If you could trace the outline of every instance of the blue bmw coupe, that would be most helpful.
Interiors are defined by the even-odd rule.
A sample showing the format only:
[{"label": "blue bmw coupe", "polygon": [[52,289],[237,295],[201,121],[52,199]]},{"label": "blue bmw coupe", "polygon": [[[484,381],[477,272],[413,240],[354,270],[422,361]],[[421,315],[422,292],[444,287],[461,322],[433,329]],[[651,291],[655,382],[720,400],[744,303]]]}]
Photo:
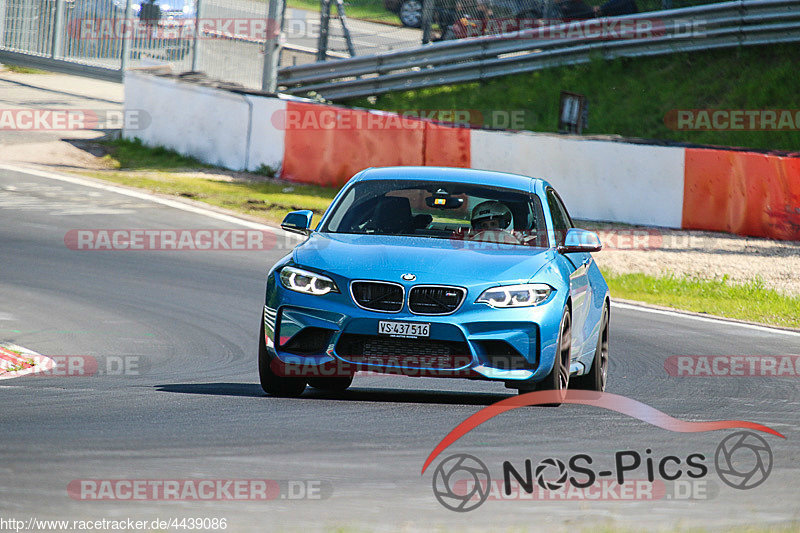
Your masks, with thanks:
[{"label": "blue bmw coupe", "polygon": [[546,181],[514,174],[455,168],[417,167],[370,168],[358,173],[341,190],[313,230],[311,210],[288,213],[282,224],[282,229],[306,235],[307,239],[269,270],[259,343],[259,372],[263,391],[275,396],[300,396],[307,386],[340,392],[351,385],[355,372],[364,371],[405,375],[495,380],[523,393],[538,389],[564,391],[570,386],[603,392],[607,380],[610,301],[608,287],[590,253],[601,250],[598,235],[575,227],[559,195]]}]

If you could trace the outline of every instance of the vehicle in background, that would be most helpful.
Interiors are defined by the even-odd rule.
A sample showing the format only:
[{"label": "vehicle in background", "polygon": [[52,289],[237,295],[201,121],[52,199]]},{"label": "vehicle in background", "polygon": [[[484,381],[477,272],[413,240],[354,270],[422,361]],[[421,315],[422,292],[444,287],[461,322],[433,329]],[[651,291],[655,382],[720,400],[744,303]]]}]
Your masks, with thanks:
[{"label": "vehicle in background", "polygon": [[126,0],[75,0],[67,16],[67,56],[93,58],[120,58],[123,39],[131,39],[131,58],[136,59],[145,57],[169,61],[178,60],[186,56],[191,46],[196,10],[196,0],[167,0],[159,3],[154,0],[132,1],[130,19],[126,19]]},{"label": "vehicle in background", "polygon": [[422,0],[384,0],[384,5],[387,10],[398,15],[402,24],[407,27],[418,28],[421,26],[423,4]]},{"label": "vehicle in background", "polygon": [[561,0],[547,1],[525,0],[458,0],[454,6],[441,5],[434,10],[433,21],[440,27],[440,36],[433,40],[447,40],[505,33],[515,33],[522,30],[565,22],[586,20],[601,17],[620,16],[639,12],[635,0],[609,0],[599,6],[590,6],[581,0]]}]

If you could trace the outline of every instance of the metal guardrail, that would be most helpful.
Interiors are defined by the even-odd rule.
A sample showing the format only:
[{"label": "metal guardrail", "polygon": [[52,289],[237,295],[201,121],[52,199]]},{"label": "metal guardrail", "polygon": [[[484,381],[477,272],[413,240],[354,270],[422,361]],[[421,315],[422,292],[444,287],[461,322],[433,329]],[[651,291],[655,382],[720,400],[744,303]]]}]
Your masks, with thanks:
[{"label": "metal guardrail", "polygon": [[[513,34],[485,36],[430,44],[420,48],[279,69],[278,82],[284,93],[300,95],[312,91],[332,100],[478,80],[558,66],[585,63],[596,57],[611,59],[622,57],[637,57],[741,46],[800,41],[800,0],[740,0],[736,1],[604,19],[600,20],[625,22],[634,28],[613,38],[600,40],[588,34],[575,38],[554,38],[545,36],[566,35],[577,26],[566,24],[526,30]],[[634,37],[635,24],[647,21],[660,23],[658,34],[646,39]],[[598,20],[577,22],[585,29]]]}]

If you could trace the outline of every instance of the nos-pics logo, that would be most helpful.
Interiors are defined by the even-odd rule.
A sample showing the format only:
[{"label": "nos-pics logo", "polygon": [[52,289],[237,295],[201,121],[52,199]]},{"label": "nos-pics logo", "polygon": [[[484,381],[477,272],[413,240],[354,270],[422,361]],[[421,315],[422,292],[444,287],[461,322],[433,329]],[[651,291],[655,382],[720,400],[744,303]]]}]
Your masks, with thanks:
[{"label": "nos-pics logo", "polygon": [[[773,453],[768,443],[757,431],[785,438],[781,433],[759,423],[736,420],[689,422],[674,418],[652,407],[632,399],[609,393],[576,390],[559,393],[559,402],[596,406],[631,416],[666,430],[688,433],[733,429],[740,430],[726,436],[715,449],[713,464],[718,476],[723,483],[737,490],[748,490],[759,486],[767,480],[773,468]],[[647,449],[645,454],[632,450],[616,452],[613,470],[597,470],[592,458],[586,454],[578,454],[566,461],[555,458],[545,458],[533,470],[531,461],[526,461],[526,468],[519,470],[514,468],[509,460],[503,463],[503,487],[507,495],[511,493],[511,477],[515,478],[526,493],[533,493],[534,483],[546,491],[558,491],[568,487],[588,488],[597,482],[608,481],[603,477],[614,478],[620,486],[625,482],[625,474],[646,468],[648,482],[661,481],[676,481],[683,475],[695,480],[706,477],[709,470],[704,453],[695,453],[683,458],[670,455],[658,458],[650,456],[651,450]],[[466,512],[481,506],[492,494],[493,484],[489,467],[475,456],[461,453],[448,456],[439,463],[434,471],[432,486],[435,497],[445,508],[458,512]],[[554,403],[553,391],[538,391],[502,400],[482,409],[455,427],[430,453],[422,469],[422,474],[443,451],[461,437],[495,416],[520,407]]]}]

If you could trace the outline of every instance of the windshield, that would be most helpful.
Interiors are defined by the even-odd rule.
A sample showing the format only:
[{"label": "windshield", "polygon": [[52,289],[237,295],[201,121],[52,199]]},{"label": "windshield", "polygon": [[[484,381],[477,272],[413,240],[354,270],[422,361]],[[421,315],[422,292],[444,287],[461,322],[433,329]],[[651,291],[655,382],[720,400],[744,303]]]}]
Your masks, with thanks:
[{"label": "windshield", "polygon": [[354,183],[340,198],[321,231],[333,233],[396,235],[448,239],[458,239],[506,244],[547,247],[547,236],[541,204],[537,196],[522,191],[482,185],[441,182],[398,180],[368,180]]}]

